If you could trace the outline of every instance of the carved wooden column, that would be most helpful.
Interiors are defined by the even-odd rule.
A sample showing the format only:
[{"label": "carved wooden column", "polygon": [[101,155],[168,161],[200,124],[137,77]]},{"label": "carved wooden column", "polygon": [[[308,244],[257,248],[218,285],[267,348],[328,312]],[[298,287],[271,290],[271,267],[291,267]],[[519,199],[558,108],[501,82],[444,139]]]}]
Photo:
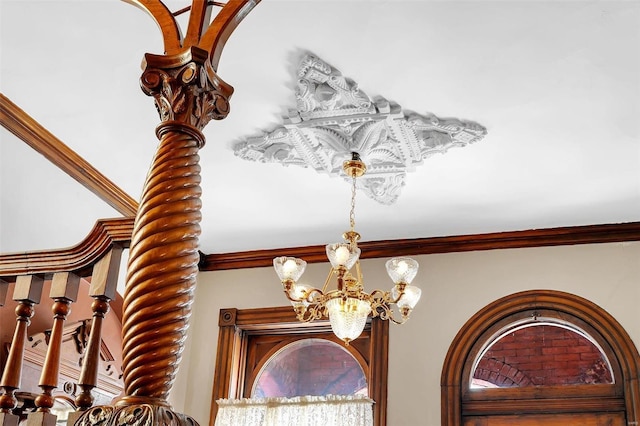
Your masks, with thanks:
[{"label": "carved wooden column", "polygon": [[201,201],[200,172],[198,151],[204,144],[204,137],[198,128],[212,116],[224,116],[228,108],[227,98],[232,93],[229,87],[214,88],[207,69],[207,52],[192,46],[188,51],[173,57],[146,55],[146,69],[140,81],[145,92],[154,96],[164,122],[157,129],[160,144],[145,185],[131,243],[130,258],[123,312],[123,369],[126,395],[120,403],[150,403],[165,406],[180,360],[190,314],[199,259],[198,244]]},{"label": "carved wooden column", "polygon": [[[115,407],[95,407],[88,410],[76,421],[76,425],[108,424],[149,425],[192,425],[197,423],[188,416],[173,412],[167,400],[179,366],[186,336],[198,269],[201,208],[200,169],[198,151],[206,143],[202,130],[211,119],[221,119],[226,117],[233,88],[220,79],[215,71],[224,43],[238,24],[257,2],[249,0],[230,0],[225,4],[195,0],[191,4],[188,28],[183,39],[174,17],[160,1],[134,2],[153,16],[163,33],[165,55],[145,55],[141,85],[144,92],[153,97],[162,122],[155,131],[160,141],[145,183],[132,234],[123,309],[123,376],[126,395],[118,400]],[[210,24],[210,8],[222,6]]]}]

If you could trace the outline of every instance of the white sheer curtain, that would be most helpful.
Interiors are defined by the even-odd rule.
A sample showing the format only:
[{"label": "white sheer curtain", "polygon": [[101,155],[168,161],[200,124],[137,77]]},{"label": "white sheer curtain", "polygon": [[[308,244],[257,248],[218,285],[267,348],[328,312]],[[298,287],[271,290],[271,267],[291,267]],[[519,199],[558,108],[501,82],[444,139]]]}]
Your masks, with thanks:
[{"label": "white sheer curtain", "polygon": [[326,396],[305,396],[285,398],[225,399],[217,400],[219,408],[214,426],[359,426],[373,426],[372,400],[364,396],[356,395],[340,396],[328,395]]}]

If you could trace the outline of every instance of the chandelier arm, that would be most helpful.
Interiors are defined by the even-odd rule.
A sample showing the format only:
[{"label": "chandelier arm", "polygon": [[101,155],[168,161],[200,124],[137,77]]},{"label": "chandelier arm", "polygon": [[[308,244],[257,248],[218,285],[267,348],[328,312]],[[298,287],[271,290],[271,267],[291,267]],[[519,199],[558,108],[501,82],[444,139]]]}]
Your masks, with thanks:
[{"label": "chandelier arm", "polygon": [[391,321],[396,324],[401,325],[405,323],[408,319],[408,316],[407,318],[403,318],[403,320],[399,321],[394,318],[393,315],[390,315],[388,318],[389,321]]},{"label": "chandelier arm", "polygon": [[336,272],[337,271],[333,268],[332,267],[326,279],[321,291],[322,294],[325,294],[328,287],[329,282],[332,277]]},{"label": "chandelier arm", "polygon": [[[323,317],[325,313],[325,306],[321,303],[315,303],[307,307],[303,313],[303,321],[310,322]],[[304,314],[309,314],[305,317]]]},{"label": "chandelier arm", "polygon": [[389,300],[390,296],[389,292],[377,289],[375,290],[374,290],[370,293],[370,297],[373,299]]},{"label": "chandelier arm", "polygon": [[298,310],[296,310],[298,320],[302,322],[310,322],[314,320],[315,318],[313,314],[313,309],[309,309],[309,307],[302,307]]},{"label": "chandelier arm", "polygon": [[397,284],[396,285],[398,289],[398,296],[393,300],[391,300],[391,297],[389,293],[389,303],[396,304],[397,304],[404,295],[407,284],[401,282]]},{"label": "chandelier arm", "polygon": [[368,297],[367,299],[371,306],[371,312],[372,317],[378,316],[383,320],[387,319],[390,312],[389,299],[388,293],[380,290],[374,290]]},{"label": "chandelier arm", "polygon": [[[313,288],[306,293],[306,297],[303,299],[311,304],[316,304],[321,303],[321,302],[325,295],[324,292],[316,288]],[[313,295],[318,295],[316,296]]]},{"label": "chandelier arm", "polygon": [[296,299],[292,297],[291,296],[288,290],[286,288],[282,290],[285,294],[285,295],[290,302],[300,302],[304,299]]},{"label": "chandelier arm", "polygon": [[[383,304],[377,304],[375,307],[375,311],[382,321],[383,320],[393,320],[393,312],[390,306],[387,304],[381,303]],[[373,307],[372,305],[372,309],[373,311]]]},{"label": "chandelier arm", "polygon": [[359,260],[357,261],[356,262],[356,273],[357,279],[360,284],[364,286],[364,282],[363,275],[361,269]]}]

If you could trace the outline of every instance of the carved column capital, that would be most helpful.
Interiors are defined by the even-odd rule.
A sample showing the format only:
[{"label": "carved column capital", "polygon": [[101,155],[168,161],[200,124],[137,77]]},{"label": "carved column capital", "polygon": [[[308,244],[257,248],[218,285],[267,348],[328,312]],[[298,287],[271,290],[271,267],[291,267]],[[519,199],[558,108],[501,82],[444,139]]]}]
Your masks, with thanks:
[{"label": "carved column capital", "polygon": [[211,119],[218,120],[225,118],[229,112],[229,99],[233,92],[233,87],[223,81],[213,69],[209,60],[208,52],[197,47],[192,47],[174,56],[146,54],[143,63],[143,73],[140,80],[142,89],[147,95],[154,97],[157,110],[162,121],[177,121],[202,130]]},{"label": "carved column capital", "polygon": [[114,425],[125,425],[150,426],[154,425],[177,426],[193,426],[198,424],[194,419],[187,415],[177,413],[169,408],[161,406],[145,404],[121,406],[102,406],[94,407],[84,412],[75,422],[75,426]]}]

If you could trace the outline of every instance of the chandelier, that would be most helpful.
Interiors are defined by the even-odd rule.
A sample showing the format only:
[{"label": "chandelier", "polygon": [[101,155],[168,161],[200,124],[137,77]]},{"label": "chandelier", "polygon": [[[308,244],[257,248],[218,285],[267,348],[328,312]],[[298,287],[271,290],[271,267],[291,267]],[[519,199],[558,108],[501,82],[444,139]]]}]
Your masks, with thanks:
[{"label": "chandelier", "polygon": [[[273,260],[275,270],[282,283],[285,295],[294,307],[298,320],[308,322],[328,317],[333,333],[347,345],[361,334],[365,326],[369,315],[401,324],[407,321],[411,312],[420,298],[421,291],[418,287],[410,285],[418,270],[418,264],[413,258],[399,257],[386,261],[386,269],[395,286],[389,291],[377,290],[367,293],[364,288],[364,283],[359,260],[361,249],[356,245],[361,236],[355,230],[355,211],[356,179],[366,173],[366,166],[361,160],[359,154],[354,152],[351,159],[343,163],[343,170],[352,180],[351,208],[350,213],[350,230],[343,234],[344,242],[326,245],[326,252],[331,268],[322,289],[316,288],[297,282],[305,270],[306,264],[304,260],[292,257],[278,257]],[[395,311],[399,312],[400,320],[393,316]],[[334,277],[335,288],[329,287]]]}]

